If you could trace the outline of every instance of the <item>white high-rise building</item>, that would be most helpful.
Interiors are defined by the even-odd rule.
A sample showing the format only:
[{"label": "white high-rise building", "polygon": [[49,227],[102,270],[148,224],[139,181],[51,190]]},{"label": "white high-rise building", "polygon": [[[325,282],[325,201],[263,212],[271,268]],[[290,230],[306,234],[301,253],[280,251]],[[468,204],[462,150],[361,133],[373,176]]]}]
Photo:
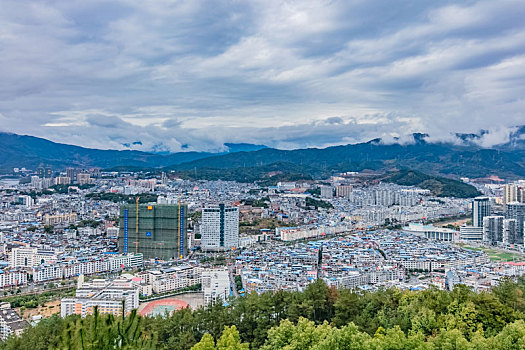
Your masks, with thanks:
[{"label": "white high-rise building", "polygon": [[239,246],[239,212],[237,207],[227,207],[223,204],[221,204],[217,207],[210,207],[202,209],[202,223],[200,228],[201,236],[201,248],[204,250],[228,250]]},{"label": "white high-rise building", "polygon": [[491,215],[491,208],[490,199],[487,197],[475,197],[472,203],[472,225],[475,227],[483,227],[483,217]]}]

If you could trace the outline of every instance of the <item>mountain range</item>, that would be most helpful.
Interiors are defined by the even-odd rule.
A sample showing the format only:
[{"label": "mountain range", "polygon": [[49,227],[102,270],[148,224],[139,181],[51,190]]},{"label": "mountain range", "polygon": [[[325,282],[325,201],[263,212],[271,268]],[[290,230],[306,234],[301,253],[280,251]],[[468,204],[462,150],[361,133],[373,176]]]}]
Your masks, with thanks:
[{"label": "mountain range", "polygon": [[262,145],[225,143],[225,147],[229,150],[222,153],[196,152],[180,152],[169,154],[160,154],[131,150],[111,150],[93,149],[53,142],[42,138],[31,136],[0,132],[0,171],[10,171],[15,167],[24,167],[30,169],[35,169],[39,166],[48,166],[60,170],[69,167],[77,167],[84,168],[95,167],[108,168],[118,166],[133,166],[139,168],[156,168],[183,163],[198,159],[232,152],[251,151],[257,150],[267,147]]},{"label": "mountain range", "polygon": [[[131,150],[124,151],[92,149],[52,142],[41,138],[0,132],[0,171],[11,172],[13,167],[24,167],[34,169],[41,165],[50,166],[58,170],[68,167],[135,168],[153,168],[173,171],[187,177],[209,178],[222,178],[221,174],[229,173],[233,176],[243,176],[247,179],[259,176],[258,173],[279,173],[294,174],[293,178],[301,174],[310,177],[326,176],[335,172],[369,170],[411,169],[434,175],[477,177],[496,175],[509,178],[525,177],[525,150],[522,135],[517,135],[512,142],[493,148],[483,148],[471,141],[480,135],[459,135],[457,139],[465,139],[462,144],[426,142],[428,135],[422,134],[413,134],[413,142],[406,144],[384,144],[381,139],[375,139],[368,142],[324,148],[313,148],[290,150],[275,149],[260,145],[242,144],[224,144],[228,152],[219,153],[197,152],[181,152],[169,154],[157,154]],[[523,133],[524,127],[518,131]]]}]

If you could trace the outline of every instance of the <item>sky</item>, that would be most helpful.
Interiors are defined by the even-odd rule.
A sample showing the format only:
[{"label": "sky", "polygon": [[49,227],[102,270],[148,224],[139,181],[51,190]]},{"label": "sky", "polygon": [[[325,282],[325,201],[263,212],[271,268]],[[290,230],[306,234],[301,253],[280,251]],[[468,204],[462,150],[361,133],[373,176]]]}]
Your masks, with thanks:
[{"label": "sky", "polygon": [[505,142],[516,127],[525,123],[525,0],[456,1],[432,0],[259,1],[169,0],[51,1],[0,0],[0,131],[44,137],[53,141],[104,149],[137,149],[147,151],[222,151],[225,142],[262,144],[285,149],[327,146],[360,142],[380,137],[386,142],[410,142],[412,132],[429,133],[429,140],[456,142],[455,133],[477,133],[481,130],[489,130],[478,142],[486,147]]}]

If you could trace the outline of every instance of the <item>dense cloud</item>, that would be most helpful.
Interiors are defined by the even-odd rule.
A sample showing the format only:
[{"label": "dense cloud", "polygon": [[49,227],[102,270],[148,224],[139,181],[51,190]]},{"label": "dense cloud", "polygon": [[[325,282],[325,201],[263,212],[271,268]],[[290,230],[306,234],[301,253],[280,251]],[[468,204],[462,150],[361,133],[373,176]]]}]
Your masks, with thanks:
[{"label": "dense cloud", "polygon": [[477,133],[481,130],[489,130],[478,142],[485,146],[501,143],[525,120],[525,4],[522,0],[484,1],[301,1],[133,1],[129,0],[49,1],[0,0],[0,130],[44,137],[56,141],[101,148],[127,148],[161,151],[196,150],[223,150],[223,142],[246,142],[286,148],[321,146],[357,142],[379,137],[388,142],[412,142],[408,135],[414,132],[429,133],[429,140],[455,141],[455,133]]}]

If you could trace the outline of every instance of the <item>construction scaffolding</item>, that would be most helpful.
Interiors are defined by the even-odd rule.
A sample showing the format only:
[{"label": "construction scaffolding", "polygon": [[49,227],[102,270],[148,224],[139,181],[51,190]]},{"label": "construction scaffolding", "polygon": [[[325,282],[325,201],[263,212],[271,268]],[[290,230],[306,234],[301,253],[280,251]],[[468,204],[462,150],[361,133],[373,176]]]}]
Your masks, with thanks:
[{"label": "construction scaffolding", "polygon": [[[166,260],[175,258],[178,259],[184,258],[188,252],[187,231],[187,205],[143,204],[134,203],[121,206],[120,213],[119,251],[123,253],[134,251],[137,253],[142,253],[145,259],[157,259]],[[135,240],[128,238],[128,233],[131,234],[135,232]]]}]

